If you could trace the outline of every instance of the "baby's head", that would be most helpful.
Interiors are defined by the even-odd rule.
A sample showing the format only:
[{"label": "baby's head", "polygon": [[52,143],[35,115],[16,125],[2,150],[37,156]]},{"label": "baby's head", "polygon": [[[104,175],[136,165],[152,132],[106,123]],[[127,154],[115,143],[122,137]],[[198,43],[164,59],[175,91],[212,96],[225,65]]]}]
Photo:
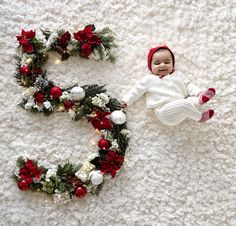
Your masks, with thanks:
[{"label": "baby's head", "polygon": [[162,45],[163,46],[158,46],[154,48],[150,49],[148,56],[148,67],[153,74],[157,75],[161,78],[165,76],[174,72],[175,59],[174,55],[170,49],[166,46]]}]

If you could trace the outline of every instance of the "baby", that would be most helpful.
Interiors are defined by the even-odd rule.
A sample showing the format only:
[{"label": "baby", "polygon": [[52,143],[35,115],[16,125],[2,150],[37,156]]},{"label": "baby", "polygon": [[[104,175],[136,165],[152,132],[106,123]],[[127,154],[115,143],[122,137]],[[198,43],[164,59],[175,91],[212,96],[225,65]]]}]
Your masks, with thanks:
[{"label": "baby", "polygon": [[175,67],[175,58],[173,53],[167,46],[163,45],[150,49],[148,56],[148,68],[150,69],[151,73],[147,75],[122,98],[121,106],[124,108],[131,105],[146,92],[146,108],[153,108],[158,119],[163,123],[169,126],[177,125],[187,118],[189,118],[202,123],[210,119],[214,114],[214,110],[209,109],[202,113],[200,109],[202,105],[208,102],[215,94],[215,88],[209,88],[203,93],[201,89],[184,78],[180,72],[175,72],[174,65]]}]

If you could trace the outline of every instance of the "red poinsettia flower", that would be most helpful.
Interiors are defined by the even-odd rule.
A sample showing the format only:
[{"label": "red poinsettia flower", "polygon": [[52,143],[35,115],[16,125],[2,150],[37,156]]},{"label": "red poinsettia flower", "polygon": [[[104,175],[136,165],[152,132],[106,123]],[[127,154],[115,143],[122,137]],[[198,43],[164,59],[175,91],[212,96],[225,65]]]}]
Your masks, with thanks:
[{"label": "red poinsettia flower", "polygon": [[81,47],[82,52],[83,56],[83,57],[88,58],[88,57],[92,52],[92,45],[88,43],[84,43]]},{"label": "red poinsettia flower", "polygon": [[100,161],[100,166],[99,170],[104,173],[109,173],[113,176],[111,177],[115,177],[116,173],[116,171],[120,169],[122,164],[123,164],[124,159],[125,158],[119,155],[115,152],[112,150],[110,150],[107,155],[105,161]]},{"label": "red poinsettia flower", "polygon": [[71,38],[71,34],[67,31],[60,37],[59,42],[62,48],[66,49],[66,48],[68,44],[69,41],[70,43]]},{"label": "red poinsettia flower", "polygon": [[100,130],[104,129],[109,130],[112,128],[112,123],[110,119],[106,117],[112,113],[110,112],[104,112],[97,110],[95,110],[95,114],[94,116],[90,116],[88,119],[89,122],[91,122],[94,128]]},{"label": "red poinsettia flower", "polygon": [[97,44],[97,45],[101,44],[101,41],[97,34],[98,33],[91,33],[93,34],[88,34],[88,43],[93,44]]},{"label": "red poinsettia flower", "polygon": [[20,45],[22,45],[23,50],[28,53],[32,53],[33,51],[33,45],[30,41],[34,38],[36,33],[34,32],[36,31],[29,30],[31,31],[26,31],[22,29],[21,35],[20,36],[16,36],[17,40],[18,40]]},{"label": "red poinsettia flower", "polygon": [[20,169],[19,176],[22,179],[29,184],[33,182],[33,179],[40,180],[41,176],[43,170],[38,168],[32,161],[32,160],[27,159],[26,163],[24,167]]},{"label": "red poinsettia flower", "polygon": [[94,26],[92,25],[88,25],[87,27],[86,25],[84,29],[74,33],[74,38],[79,42],[86,42],[90,33],[91,35],[94,29]]},{"label": "red poinsettia flower", "polygon": [[100,38],[99,38],[97,33],[93,32],[94,28],[95,29],[94,25],[89,25],[84,28],[84,29],[79,31],[76,33],[74,33],[74,37],[78,42],[82,44],[81,47],[83,57],[88,58],[88,57],[92,52],[92,48],[94,45],[98,45],[102,43],[101,42]]}]

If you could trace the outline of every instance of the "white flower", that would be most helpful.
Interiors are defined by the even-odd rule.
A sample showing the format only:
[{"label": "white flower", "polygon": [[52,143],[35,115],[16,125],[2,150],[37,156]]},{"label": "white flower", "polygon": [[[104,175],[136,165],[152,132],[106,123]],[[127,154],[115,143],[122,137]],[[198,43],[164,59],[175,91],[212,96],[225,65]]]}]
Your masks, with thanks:
[{"label": "white flower", "polygon": [[58,193],[53,195],[54,202],[57,203],[62,204],[66,203],[70,201],[70,196],[68,192],[64,192],[62,193]]},{"label": "white flower", "polygon": [[111,149],[114,150],[119,150],[119,145],[116,139],[114,139],[111,143]]},{"label": "white flower", "polygon": [[66,91],[65,90],[59,98],[61,102],[65,101],[66,100],[70,100],[71,99],[71,95]]},{"label": "white flower", "polygon": [[92,104],[101,108],[105,108],[106,107],[104,103],[103,103],[101,99],[96,96],[92,98]]},{"label": "white flower", "polygon": [[53,105],[52,107],[51,102],[47,101],[43,102],[44,107],[49,110],[52,111],[53,111]]},{"label": "white flower", "polygon": [[35,107],[35,102],[33,98],[30,98],[25,105],[24,108],[27,110],[31,109],[34,105]]},{"label": "white flower", "polygon": [[101,94],[97,94],[97,97],[101,99],[103,103],[104,102],[105,104],[109,103],[109,99],[108,95],[104,93],[99,93]]},{"label": "white flower", "polygon": [[110,103],[109,102],[109,98],[108,95],[104,93],[99,93],[101,94],[96,94],[96,96],[92,98],[92,104],[101,108],[105,110],[107,110],[106,104]]},{"label": "white flower", "polygon": [[57,166],[55,166],[49,169],[48,170],[46,173],[46,180],[50,179],[51,175],[52,176],[56,177],[57,175],[57,170],[58,170]]},{"label": "white flower", "polygon": [[43,111],[44,105],[42,104],[36,104],[32,107],[35,108],[39,111]]}]

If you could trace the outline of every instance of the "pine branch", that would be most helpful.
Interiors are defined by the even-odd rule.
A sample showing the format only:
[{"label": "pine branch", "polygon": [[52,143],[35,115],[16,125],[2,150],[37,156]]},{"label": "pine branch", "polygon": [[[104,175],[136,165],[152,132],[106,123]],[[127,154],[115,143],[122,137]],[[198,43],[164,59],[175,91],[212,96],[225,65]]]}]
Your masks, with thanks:
[{"label": "pine branch", "polygon": [[47,30],[40,29],[43,34],[44,35],[46,40],[48,40],[48,39],[52,33],[51,31]]},{"label": "pine branch", "polygon": [[19,168],[23,168],[25,165],[25,161],[23,157],[21,156],[19,157],[18,157],[17,161],[17,165]]},{"label": "pine branch", "polygon": [[120,104],[118,100],[114,98],[110,98],[109,101],[109,102],[106,106],[111,110],[109,111],[113,111],[112,112],[116,110],[120,110],[121,109]]},{"label": "pine branch", "polygon": [[125,123],[121,125],[114,125],[111,132],[112,132],[112,135],[114,139],[116,139],[119,145],[120,149],[120,155],[121,153],[124,157],[125,153],[126,149],[127,149],[128,145],[129,138],[128,138],[124,135],[121,133],[119,132],[123,129],[124,129],[128,128],[126,127],[126,123]]},{"label": "pine branch", "polygon": [[100,86],[96,84],[92,85],[86,85],[81,87],[85,90],[86,96],[87,97],[92,97],[96,96],[96,94],[102,93],[106,92],[106,89],[104,89],[105,85],[101,86]]},{"label": "pine branch", "polygon": [[116,61],[116,59],[114,55],[113,54],[109,54],[109,60],[111,63],[115,63]]}]

